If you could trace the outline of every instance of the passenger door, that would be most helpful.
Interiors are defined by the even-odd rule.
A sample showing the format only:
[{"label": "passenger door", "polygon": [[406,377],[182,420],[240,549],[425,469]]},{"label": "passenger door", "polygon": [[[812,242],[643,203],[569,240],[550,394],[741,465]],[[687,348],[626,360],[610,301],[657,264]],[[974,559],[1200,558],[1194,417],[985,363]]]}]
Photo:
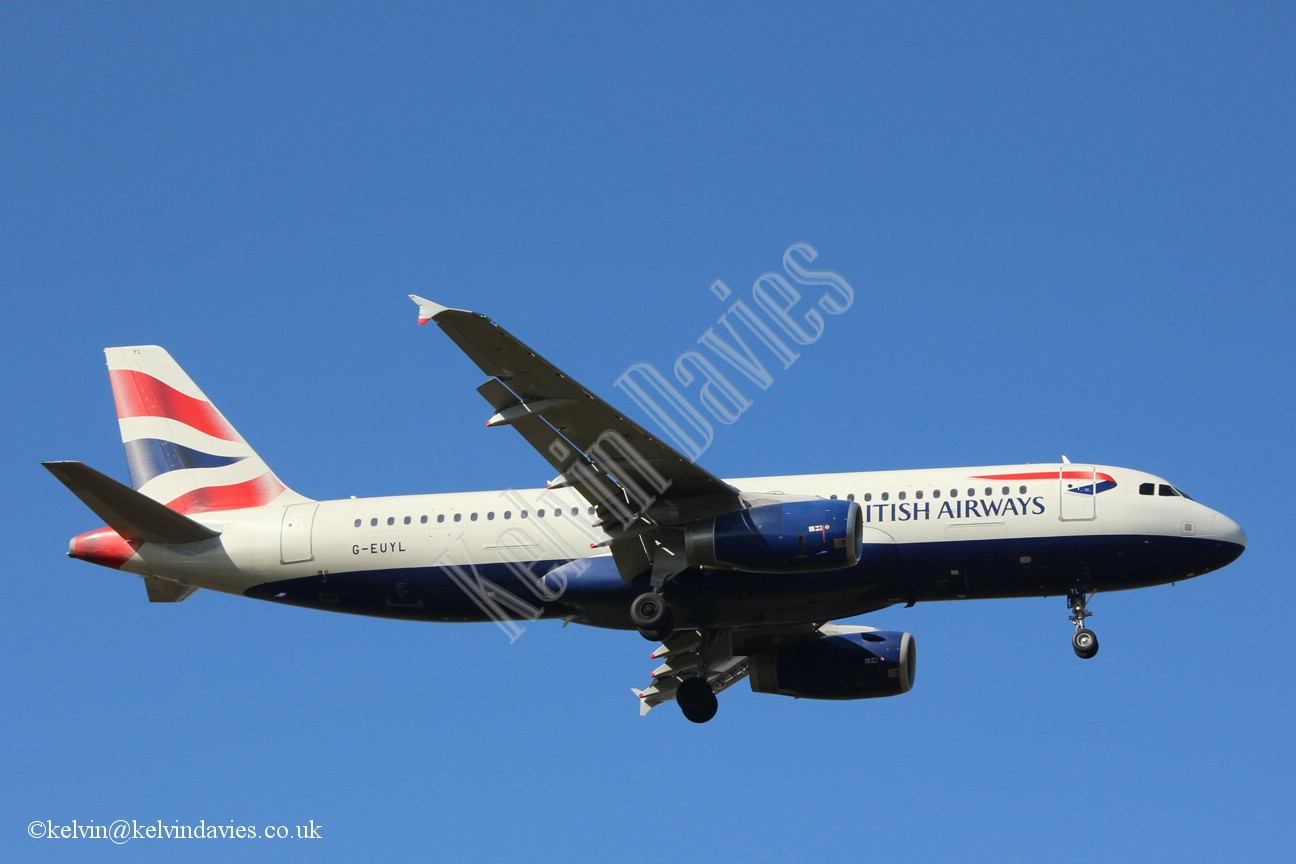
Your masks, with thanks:
[{"label": "passenger door", "polygon": [[1063,521],[1079,521],[1094,520],[1096,516],[1096,502],[1099,479],[1096,467],[1077,465],[1067,463],[1062,465],[1059,471],[1059,518]]}]

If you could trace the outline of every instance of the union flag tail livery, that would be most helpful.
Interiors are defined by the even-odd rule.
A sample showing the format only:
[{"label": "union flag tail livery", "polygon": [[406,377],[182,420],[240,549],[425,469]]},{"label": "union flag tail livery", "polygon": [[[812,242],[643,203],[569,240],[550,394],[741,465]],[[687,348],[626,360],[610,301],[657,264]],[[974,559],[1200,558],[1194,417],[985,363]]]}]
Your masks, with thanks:
[{"label": "union flag tail livery", "polygon": [[492,621],[516,639],[519,621],[545,618],[638,632],[661,646],[652,653],[659,665],[646,688],[634,689],[641,713],[673,700],[690,722],[708,722],[717,711],[717,694],[746,677],[755,692],[816,699],[851,700],[903,694],[914,685],[917,653],[912,634],[830,622],[900,604],[1017,597],[1065,596],[1075,654],[1087,660],[1098,652],[1097,636],[1085,625],[1094,594],[1177,582],[1224,567],[1242,554],[1248,539],[1240,526],[1153,474],[1114,466],[1072,462],[720,479],[612,407],[485,316],[416,297],[419,324],[435,323],[489,379],[477,389],[492,409],[487,427],[513,427],[547,463],[548,487],[315,502],[288,489],[166,351],[156,346],[108,348],[106,354],[130,479],[129,486],[78,462],[47,462],[46,467],[106,524],[71,539],[69,556],[141,576],[151,602],[176,602],[203,588],[299,607],[420,621]]},{"label": "union flag tail livery", "polygon": [[286,487],[190,378],[163,348],[156,346],[106,348],[110,379],[132,486],[141,493],[183,514],[239,509],[307,501]]}]

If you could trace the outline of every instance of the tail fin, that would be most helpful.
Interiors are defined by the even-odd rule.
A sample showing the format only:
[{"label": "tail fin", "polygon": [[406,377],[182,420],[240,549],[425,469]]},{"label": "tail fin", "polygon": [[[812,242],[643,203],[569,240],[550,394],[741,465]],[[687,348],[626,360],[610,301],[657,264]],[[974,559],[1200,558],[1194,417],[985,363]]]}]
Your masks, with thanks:
[{"label": "tail fin", "polygon": [[309,501],[286,487],[165,350],[154,345],[108,348],[105,352],[132,484],[136,490],[180,513],[194,513]]}]

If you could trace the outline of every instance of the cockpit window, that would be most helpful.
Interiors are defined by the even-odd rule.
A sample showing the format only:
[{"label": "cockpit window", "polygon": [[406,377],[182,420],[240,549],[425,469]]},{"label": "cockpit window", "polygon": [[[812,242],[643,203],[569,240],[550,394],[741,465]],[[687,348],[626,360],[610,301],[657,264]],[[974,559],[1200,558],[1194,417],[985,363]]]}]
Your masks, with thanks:
[{"label": "cockpit window", "polygon": [[1151,496],[1156,495],[1160,497],[1181,497],[1191,500],[1195,500],[1190,496],[1177,488],[1165,483],[1156,483],[1147,482],[1139,484],[1139,495]]}]

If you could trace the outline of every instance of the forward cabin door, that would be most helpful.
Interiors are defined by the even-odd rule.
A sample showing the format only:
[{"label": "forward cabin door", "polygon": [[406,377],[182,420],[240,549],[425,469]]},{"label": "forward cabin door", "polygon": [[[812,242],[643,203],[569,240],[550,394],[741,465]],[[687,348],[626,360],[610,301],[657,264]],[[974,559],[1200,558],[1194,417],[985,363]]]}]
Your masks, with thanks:
[{"label": "forward cabin door", "polygon": [[281,563],[286,564],[305,562],[313,559],[312,533],[315,514],[319,503],[308,503],[291,505],[285,508],[281,528]]},{"label": "forward cabin door", "polygon": [[1098,473],[1094,466],[1068,464],[1061,465],[1059,472],[1059,518],[1063,521],[1083,521],[1095,519],[1098,482]]}]

